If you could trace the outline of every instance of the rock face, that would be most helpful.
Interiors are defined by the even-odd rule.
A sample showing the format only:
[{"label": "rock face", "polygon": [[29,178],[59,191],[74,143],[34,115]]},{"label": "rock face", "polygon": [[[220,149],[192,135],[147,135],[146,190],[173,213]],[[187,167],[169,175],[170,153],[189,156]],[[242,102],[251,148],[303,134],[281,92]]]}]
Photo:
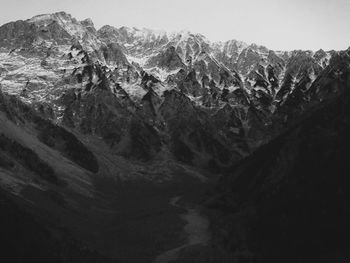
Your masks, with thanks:
[{"label": "rock face", "polygon": [[174,46],[171,46],[163,52],[158,55],[151,58],[148,62],[147,66],[150,67],[158,67],[162,69],[170,70],[174,70],[185,69],[186,67],[184,63],[182,61],[180,57],[176,52]]},{"label": "rock face", "polygon": [[37,45],[45,42],[51,44],[55,43],[59,45],[70,44],[75,40],[80,40],[82,44],[86,44],[85,48],[96,48],[99,42],[95,35],[96,35],[96,31],[94,28],[92,23],[86,22],[79,22],[74,18],[63,12],[47,15],[40,15],[24,21],[11,22],[2,26],[0,31],[1,41],[1,46],[5,46],[12,49],[19,48],[35,48]]},{"label": "rock face", "polygon": [[[345,201],[348,199],[350,182],[348,176],[350,166],[346,160],[350,142],[348,136],[350,125],[349,113],[350,99],[349,87],[350,83],[349,58],[348,52],[342,52],[330,61],[330,67],[322,73],[306,93],[301,93],[301,97],[317,93],[316,97],[321,98],[326,94],[333,93],[333,96],[329,96],[321,103],[317,104],[302,118],[294,122],[289,129],[268,144],[262,147],[251,156],[232,169],[219,185],[218,194],[210,204],[210,206],[223,212],[219,226],[224,226],[215,233],[227,233],[226,237],[218,234],[217,238],[226,245],[227,250],[233,252],[236,258],[244,258],[250,262],[296,262],[304,260],[327,262],[336,255],[342,262],[349,244],[346,240],[350,232],[348,222],[350,214]],[[306,102],[298,99],[291,104],[298,109]]]}]

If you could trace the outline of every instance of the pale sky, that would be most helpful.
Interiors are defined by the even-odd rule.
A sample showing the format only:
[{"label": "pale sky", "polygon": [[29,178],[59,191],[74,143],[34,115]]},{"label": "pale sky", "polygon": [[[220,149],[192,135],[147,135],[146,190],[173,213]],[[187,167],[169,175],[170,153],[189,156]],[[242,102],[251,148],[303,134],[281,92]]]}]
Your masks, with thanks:
[{"label": "pale sky", "polygon": [[0,0],[0,24],[20,19],[26,19],[39,14],[65,11],[80,20],[90,17],[94,22],[97,29],[106,24],[117,27],[126,26],[143,27],[168,31],[187,30],[196,33],[201,33],[213,41],[222,41],[233,39],[264,45],[275,50],[309,49],[314,50],[321,48],[328,50],[334,49],[339,50],[348,48],[350,44],[350,0],[80,0],[79,0]]}]

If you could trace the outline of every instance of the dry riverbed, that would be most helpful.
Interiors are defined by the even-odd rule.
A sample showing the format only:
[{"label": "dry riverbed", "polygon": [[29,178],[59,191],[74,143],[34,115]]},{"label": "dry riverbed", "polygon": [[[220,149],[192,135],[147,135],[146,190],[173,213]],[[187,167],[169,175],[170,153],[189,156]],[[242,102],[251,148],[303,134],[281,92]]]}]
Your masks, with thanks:
[{"label": "dry riverbed", "polygon": [[182,196],[176,196],[170,199],[170,203],[172,206],[177,207],[183,209],[186,213],[179,215],[186,223],[183,230],[187,236],[187,241],[182,245],[169,250],[157,256],[154,262],[157,263],[165,263],[173,261],[177,259],[183,249],[188,248],[195,245],[206,245],[210,239],[210,235],[208,230],[209,222],[207,218],[203,216],[199,213],[198,208],[187,208],[184,206],[178,204]]}]

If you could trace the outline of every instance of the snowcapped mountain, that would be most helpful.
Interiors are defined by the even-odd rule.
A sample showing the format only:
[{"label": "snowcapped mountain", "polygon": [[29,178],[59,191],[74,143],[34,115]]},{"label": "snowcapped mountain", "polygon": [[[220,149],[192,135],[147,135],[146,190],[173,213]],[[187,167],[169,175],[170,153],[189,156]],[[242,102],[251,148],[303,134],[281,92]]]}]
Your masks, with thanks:
[{"label": "snowcapped mountain", "polygon": [[[61,13],[40,15],[24,21],[11,22],[0,27],[0,74],[2,91],[19,96],[21,100],[43,110],[47,116],[55,122],[85,134],[95,134],[103,139],[116,153],[143,159],[152,159],[164,150],[182,160],[202,166],[211,163],[222,167],[247,155],[263,143],[267,142],[275,132],[271,127],[280,126],[289,116],[285,110],[288,101],[294,99],[302,109],[310,102],[310,90],[317,79],[327,67],[337,52],[307,51],[277,52],[255,44],[250,45],[236,40],[214,43],[203,36],[186,31],[169,33],[146,29],[105,26],[96,31],[91,20],[78,21],[69,14]],[[188,152],[188,157],[176,156],[178,147]],[[141,146],[133,142],[139,140]]]}]

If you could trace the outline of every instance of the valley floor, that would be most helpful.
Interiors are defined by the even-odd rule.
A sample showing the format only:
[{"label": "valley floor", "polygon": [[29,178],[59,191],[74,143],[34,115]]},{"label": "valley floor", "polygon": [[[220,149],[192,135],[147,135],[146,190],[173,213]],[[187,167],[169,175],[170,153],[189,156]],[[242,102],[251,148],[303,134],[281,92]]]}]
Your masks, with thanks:
[{"label": "valley floor", "polygon": [[155,263],[165,263],[170,262],[178,258],[178,255],[184,250],[182,249],[188,248],[194,245],[206,245],[210,238],[210,235],[208,231],[209,222],[207,218],[203,216],[199,213],[198,208],[186,208],[185,206],[177,204],[182,197],[180,196],[176,196],[170,199],[170,204],[176,207],[182,208],[186,212],[180,216],[187,223],[184,227],[184,231],[188,236],[187,241],[182,245],[178,247],[169,250],[161,254],[156,258]]},{"label": "valley floor", "polygon": [[187,249],[192,246],[205,245],[209,239],[208,227],[209,223],[206,218],[202,216],[198,205],[203,200],[211,181],[216,179],[212,178],[200,180],[181,170],[174,172],[172,180],[158,184],[142,181],[127,182],[120,185],[107,179],[103,182],[99,181],[96,185],[99,192],[104,195],[101,199],[110,201],[105,205],[106,209],[97,211],[90,208],[89,223],[84,226],[79,222],[76,233],[82,240],[87,240],[90,246],[103,254],[122,262],[130,263],[147,262],[165,263],[177,258],[182,253],[183,249]]}]

